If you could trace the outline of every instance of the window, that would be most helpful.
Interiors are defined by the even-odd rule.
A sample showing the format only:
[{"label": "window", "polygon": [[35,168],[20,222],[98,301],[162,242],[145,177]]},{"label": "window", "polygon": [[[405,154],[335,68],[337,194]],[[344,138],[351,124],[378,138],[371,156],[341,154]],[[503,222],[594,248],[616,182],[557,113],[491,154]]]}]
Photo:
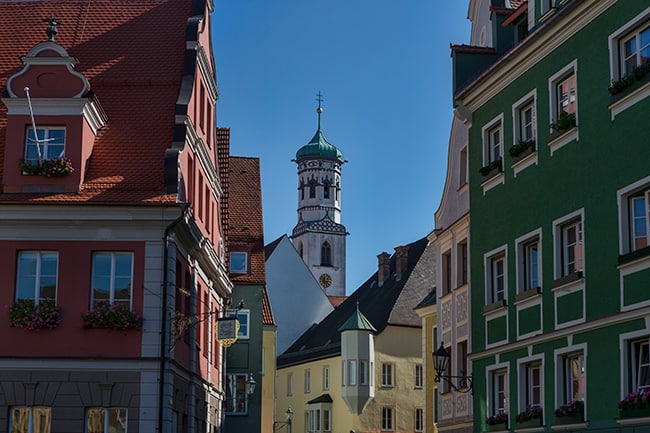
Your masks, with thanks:
[{"label": "window", "polygon": [[355,385],[357,384],[356,369],[357,365],[356,360],[352,360],[348,361],[348,379],[347,384],[350,385]]},{"label": "window", "polygon": [[368,374],[367,370],[368,362],[364,360],[360,360],[359,363],[359,384],[362,385],[367,385],[367,378]]},{"label": "window", "polygon": [[564,354],[562,365],[562,386],[563,400],[561,403],[565,404],[569,402],[579,400],[584,401],[585,393],[585,367],[584,356],[582,352],[577,352],[565,355]]},{"label": "window", "polygon": [[535,106],[536,96],[536,90],[533,91],[524,96],[513,105],[514,142],[516,144],[524,142],[533,141],[536,139],[536,110]]},{"label": "window", "polygon": [[490,379],[491,379],[489,400],[490,404],[489,413],[492,415],[499,413],[507,413],[507,370],[503,369],[490,372]]},{"label": "window", "polygon": [[629,218],[630,236],[629,244],[631,252],[648,246],[650,220],[650,189],[632,195],[628,199]]},{"label": "window", "polygon": [[549,11],[550,9],[551,11],[551,4],[552,0],[541,0],[540,10],[541,14],[542,15],[543,15]]},{"label": "window", "polygon": [[497,255],[493,256],[488,259],[488,278],[486,286],[488,287],[488,299],[489,303],[494,303],[502,301],[505,299],[505,256],[502,252]]},{"label": "window", "polygon": [[457,271],[458,275],[457,278],[457,282],[458,286],[460,286],[468,284],[468,244],[466,239],[458,244],[457,251]]},{"label": "window", "polygon": [[133,271],[133,253],[101,252],[93,253],[92,274],[92,294],[91,305],[98,301],[108,301],[111,303],[119,303],[131,309],[131,294]]},{"label": "window", "polygon": [[323,198],[326,199],[330,199],[330,195],[331,181],[330,181],[326,179],[323,183]]},{"label": "window", "polygon": [[246,389],[248,375],[244,373],[236,373],[234,374],[226,374],[226,413],[233,414],[246,414],[248,407],[248,401]]},{"label": "window", "polygon": [[560,277],[568,276],[583,269],[583,236],[582,223],[581,219],[575,219],[559,226],[560,243],[561,247],[560,252]]},{"label": "window", "polygon": [[327,432],[332,430],[331,429],[331,410],[325,409],[323,411],[323,431]]},{"label": "window", "polygon": [[501,160],[503,155],[502,148],[502,123],[500,119],[497,122],[484,129],[484,165],[487,165],[495,161]]},{"label": "window", "polygon": [[463,340],[457,344],[457,375],[464,376],[468,376],[468,345],[467,340]]},{"label": "window", "polygon": [[56,302],[58,263],[58,252],[21,251],[18,255],[18,265],[17,278],[16,299],[24,299],[33,300],[36,305],[44,301],[49,301]]},{"label": "window", "polygon": [[313,178],[310,182],[309,180],[309,198],[315,198],[316,196],[316,182]]},{"label": "window", "polygon": [[538,230],[531,234],[528,234],[521,238],[517,239],[517,277],[518,279],[517,292],[520,293],[530,290],[541,288],[541,262],[540,239],[541,230]]},{"label": "window", "polygon": [[381,431],[394,431],[394,420],[393,409],[389,407],[382,407],[382,412],[381,416],[382,422],[382,426]]},{"label": "window", "polygon": [[382,365],[382,386],[385,387],[392,387],[393,385],[393,368],[392,364],[384,363]]},{"label": "window", "polygon": [[416,364],[415,367],[415,388],[422,388],[423,386],[423,368],[422,364]]},{"label": "window", "polygon": [[650,24],[645,23],[620,41],[620,60],[621,76],[629,74],[637,67],[645,64],[650,63]]},{"label": "window", "polygon": [[36,128],[36,136],[34,133],[34,128],[30,126],[26,131],[25,162],[33,165],[37,164],[41,161],[56,158],[63,158],[65,155],[65,140],[66,132],[65,128],[45,127]]},{"label": "window", "polygon": [[89,408],[87,411],[87,433],[127,433],[127,414],[128,412],[126,408]]},{"label": "window", "polygon": [[331,253],[331,246],[328,242],[324,242],[321,247],[321,266],[331,266],[332,264]]},{"label": "window", "polygon": [[650,390],[650,341],[648,338],[643,340],[633,342],[631,346],[632,373],[631,382],[631,391]]},{"label": "window", "polygon": [[525,364],[525,385],[526,391],[525,398],[525,407],[531,406],[536,407],[541,407],[542,403],[541,384],[541,365],[539,362]]},{"label": "window", "polygon": [[11,408],[10,415],[10,429],[11,433],[50,433],[51,423],[51,407],[39,407],[17,406]]},{"label": "window", "polygon": [[293,395],[293,375],[292,373],[288,373],[287,378],[287,395],[289,396]]},{"label": "window", "polygon": [[421,432],[425,429],[423,429],[424,423],[424,418],[423,409],[421,408],[416,408],[415,411],[415,420],[414,418],[415,430],[417,432]]},{"label": "window", "polygon": [[246,309],[239,309],[235,310],[226,310],[226,317],[235,317],[238,319],[239,323],[238,339],[248,339],[249,337],[250,310]]},{"label": "window", "polygon": [[452,265],[451,250],[442,253],[442,294],[445,295],[451,292],[451,263]]},{"label": "window", "polygon": [[306,369],[308,370],[305,370],[305,393],[310,393],[311,391],[311,373],[310,369]]},{"label": "window", "polygon": [[245,252],[236,252],[232,251],[234,252],[230,252],[230,258],[229,265],[231,273],[248,273],[248,254]]},{"label": "window", "polygon": [[460,187],[468,183],[467,168],[468,170],[468,163],[467,146],[460,150],[459,171],[459,187]]},{"label": "window", "polygon": [[576,81],[575,76],[573,73],[559,81],[556,85],[556,116],[557,114],[556,120],[563,113],[576,113]]},{"label": "window", "polygon": [[[449,355],[448,361],[446,367],[444,371],[443,376],[450,377],[452,374],[452,362],[455,356],[452,352],[451,346],[447,346],[445,349]],[[443,380],[439,386],[440,388],[440,393],[443,394],[451,392],[452,389],[449,381]]]},{"label": "window", "polygon": [[329,389],[330,371],[329,367],[324,367],[323,370],[323,388],[324,390],[328,390]]}]

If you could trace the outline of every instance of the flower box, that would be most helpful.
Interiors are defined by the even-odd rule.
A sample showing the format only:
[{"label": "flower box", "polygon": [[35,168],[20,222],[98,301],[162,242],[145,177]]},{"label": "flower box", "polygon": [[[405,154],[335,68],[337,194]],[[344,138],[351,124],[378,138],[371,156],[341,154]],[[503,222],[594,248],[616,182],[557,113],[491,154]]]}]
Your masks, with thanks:
[{"label": "flower box", "polygon": [[485,182],[495,176],[502,171],[502,159],[498,159],[491,162],[487,165],[478,169],[482,177],[481,183]]},{"label": "flower box", "polygon": [[542,425],[542,419],[540,418],[534,418],[529,420],[521,422],[516,422],[515,427],[516,430],[528,428],[541,427]]},{"label": "flower box", "polygon": [[487,416],[485,419],[486,427],[486,431],[493,432],[499,431],[503,431],[507,430],[508,418],[508,414],[506,413],[500,412],[495,414]]},{"label": "flower box", "polygon": [[620,410],[620,418],[622,419],[637,418],[650,417],[650,405],[642,408],[631,408],[623,410]]},{"label": "flower box", "polygon": [[553,425],[562,425],[579,424],[584,422],[582,413],[570,416],[555,417]]},{"label": "flower box", "polygon": [[515,164],[520,161],[524,159],[535,152],[535,144],[534,140],[529,142],[525,142],[518,145],[514,146],[510,149],[510,153],[512,158],[512,164]]},{"label": "flower box", "polygon": [[20,161],[20,169],[23,174],[33,176],[35,175],[47,177],[64,177],[69,175],[75,171],[69,158],[53,158],[51,159],[44,159],[35,164],[21,160]]},{"label": "flower box", "polygon": [[504,422],[490,425],[486,425],[486,429],[485,431],[489,432],[493,432],[504,431],[508,430],[507,426],[508,425]]},{"label": "flower box", "polygon": [[562,425],[575,424],[584,422],[584,402],[580,400],[575,400],[562,405],[556,409],[555,408],[554,414],[555,418],[554,425]]},{"label": "flower box", "polygon": [[608,90],[610,95],[610,105],[613,104],[633,92],[642,87],[650,81],[650,63],[646,63],[645,65],[638,66],[629,74],[620,78],[619,80],[612,81],[611,85]]},{"label": "flower box", "polygon": [[60,309],[56,306],[54,301],[41,301],[37,306],[34,300],[30,299],[18,299],[9,309],[9,317],[12,327],[17,328],[21,328],[26,330],[53,329],[57,327],[60,323]]},{"label": "flower box", "polygon": [[132,329],[140,329],[142,325],[142,318],[137,314],[131,311],[126,307],[118,302],[112,304],[108,301],[100,301],[94,303],[92,310],[82,315],[83,329],[105,329],[117,331],[126,331]]}]

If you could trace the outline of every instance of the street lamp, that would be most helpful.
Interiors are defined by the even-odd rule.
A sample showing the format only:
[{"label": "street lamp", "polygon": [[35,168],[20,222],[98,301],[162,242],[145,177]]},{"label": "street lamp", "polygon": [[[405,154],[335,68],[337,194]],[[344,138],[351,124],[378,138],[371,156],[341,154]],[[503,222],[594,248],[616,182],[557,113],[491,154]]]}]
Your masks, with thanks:
[{"label": "street lamp", "polygon": [[286,421],[274,421],[273,426],[273,431],[275,432],[278,428],[279,426],[286,425],[287,427],[287,433],[291,433],[293,411],[291,407],[288,407],[288,408],[285,413],[286,417]]},{"label": "street lamp", "polygon": [[[447,368],[450,357],[450,354],[445,350],[443,341],[439,348],[433,352],[432,357],[433,355],[434,368],[436,372],[435,382],[440,383],[443,378],[455,391],[466,393],[472,391],[472,376],[460,376],[444,375]],[[455,380],[456,384],[452,381]]]},{"label": "street lamp", "polygon": [[256,385],[256,382],[251,371],[249,374],[248,378],[246,382],[246,390],[249,401],[251,399],[254,393]]}]

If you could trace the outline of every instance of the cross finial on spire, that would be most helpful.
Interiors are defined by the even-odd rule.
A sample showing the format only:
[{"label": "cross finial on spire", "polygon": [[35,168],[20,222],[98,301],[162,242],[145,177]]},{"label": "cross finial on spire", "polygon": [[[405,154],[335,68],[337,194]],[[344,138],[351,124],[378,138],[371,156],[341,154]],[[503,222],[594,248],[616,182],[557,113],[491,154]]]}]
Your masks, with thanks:
[{"label": "cross finial on spire", "polygon": [[42,21],[49,23],[49,25],[46,30],[46,33],[48,37],[48,41],[50,42],[54,42],[54,40],[58,33],[58,30],[56,26],[61,24],[61,22],[56,20],[53,15],[49,18],[42,19],[44,20]]},{"label": "cross finial on spire", "polygon": [[319,91],[318,91],[316,100],[318,101],[318,106],[317,110],[318,118],[318,130],[320,130],[320,120],[321,114],[323,111],[321,104],[323,102],[322,93]]}]

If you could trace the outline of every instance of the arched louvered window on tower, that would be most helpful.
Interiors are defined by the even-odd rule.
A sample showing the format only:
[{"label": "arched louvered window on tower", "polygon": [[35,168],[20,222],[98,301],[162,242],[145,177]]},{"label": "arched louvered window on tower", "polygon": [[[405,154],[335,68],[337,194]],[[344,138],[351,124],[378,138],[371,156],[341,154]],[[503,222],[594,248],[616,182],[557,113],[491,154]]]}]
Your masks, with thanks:
[{"label": "arched louvered window on tower", "polygon": [[300,184],[301,200],[304,200],[305,193],[305,189],[303,179],[302,181],[301,179]]},{"label": "arched louvered window on tower", "polygon": [[324,191],[323,196],[324,199],[329,199],[330,197],[330,189],[331,187],[330,182],[329,180],[325,180],[323,184]]},{"label": "arched louvered window on tower", "polygon": [[309,183],[309,198],[315,198],[316,196],[316,181],[312,179]]},{"label": "arched louvered window on tower", "polygon": [[331,246],[328,242],[324,242],[321,247],[321,265],[324,266],[330,266],[332,265],[331,254]]}]

